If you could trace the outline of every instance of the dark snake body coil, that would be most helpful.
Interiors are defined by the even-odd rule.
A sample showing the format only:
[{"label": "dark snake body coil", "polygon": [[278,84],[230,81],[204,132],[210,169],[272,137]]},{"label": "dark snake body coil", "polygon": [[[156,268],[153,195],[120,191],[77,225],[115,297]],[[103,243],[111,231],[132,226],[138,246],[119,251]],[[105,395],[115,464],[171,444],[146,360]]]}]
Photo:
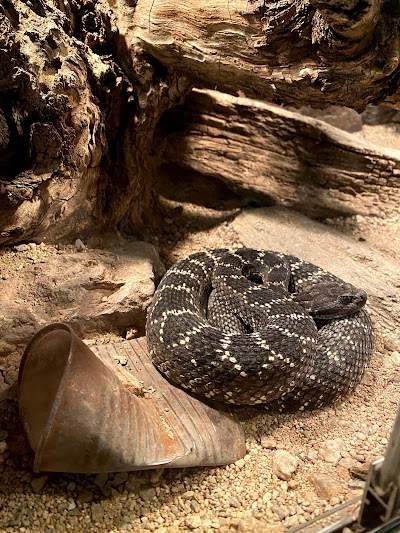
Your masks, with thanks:
[{"label": "dark snake body coil", "polygon": [[166,274],[157,288],[147,319],[146,332],[149,351],[155,365],[173,382],[195,393],[211,399],[240,404],[269,403],[279,408],[303,409],[320,407],[338,399],[350,391],[360,382],[373,351],[374,337],[370,318],[364,307],[366,300],[365,292],[310,263],[289,255],[243,248],[235,250],[219,249],[196,253],[176,263]]}]

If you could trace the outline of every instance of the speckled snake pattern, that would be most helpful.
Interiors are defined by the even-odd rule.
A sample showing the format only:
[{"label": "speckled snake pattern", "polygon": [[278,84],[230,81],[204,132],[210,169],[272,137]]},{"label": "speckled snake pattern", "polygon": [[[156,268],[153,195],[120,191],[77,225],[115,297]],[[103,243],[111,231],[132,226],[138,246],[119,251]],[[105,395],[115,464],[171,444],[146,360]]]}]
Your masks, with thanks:
[{"label": "speckled snake pattern", "polygon": [[241,248],[236,250],[217,249],[196,253],[179,261],[168,270],[158,287],[148,313],[146,333],[149,352],[155,365],[172,382],[206,398],[239,404],[267,404],[278,409],[301,409],[317,408],[337,400],[355,388],[362,378],[373,351],[374,337],[371,319],[365,308],[366,293],[315,265],[282,253]]}]

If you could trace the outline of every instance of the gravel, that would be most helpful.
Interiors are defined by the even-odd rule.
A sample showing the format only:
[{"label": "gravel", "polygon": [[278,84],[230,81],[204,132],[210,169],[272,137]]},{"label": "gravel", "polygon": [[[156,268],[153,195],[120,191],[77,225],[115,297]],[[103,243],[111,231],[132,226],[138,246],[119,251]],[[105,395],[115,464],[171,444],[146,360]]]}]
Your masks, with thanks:
[{"label": "gravel", "polygon": [[[284,533],[288,528],[302,523],[361,493],[364,481],[355,478],[352,472],[365,470],[368,463],[383,454],[396,412],[399,382],[393,379],[398,371],[400,357],[397,336],[377,323],[378,344],[370,368],[358,390],[341,404],[314,412],[281,415],[265,412],[262,407],[240,407],[236,410],[245,430],[247,451],[246,456],[235,463],[224,467],[168,470],[160,468],[153,471],[90,475],[74,474],[32,474],[32,455],[26,442],[22,439],[15,396],[0,402],[0,531],[5,528],[26,533],[48,531],[100,532],[132,531],[166,533],[193,532],[197,533],[216,532]],[[222,213],[212,229],[203,227],[207,212],[197,208],[201,222],[198,227],[185,209],[180,215],[189,227],[182,226],[175,214],[169,215],[168,234],[153,235],[167,266],[182,256],[205,247],[241,245],[228,222],[221,222]],[[6,360],[0,360],[0,375],[15,377],[21,354],[16,352]],[[35,253],[46,253],[46,246],[38,245]]]},{"label": "gravel", "polygon": [[[383,453],[396,408],[396,385],[387,379],[393,369],[390,365],[382,368],[383,353],[377,351],[371,366],[372,386],[364,382],[353,396],[337,407],[315,412],[295,415],[273,415],[263,412],[262,408],[237,408],[246,433],[247,455],[235,464],[219,468],[201,468],[182,470],[159,469],[154,471],[90,475],[56,474],[31,476],[31,457],[24,446],[12,442],[16,433],[17,404],[11,401],[0,403],[1,415],[4,425],[1,436],[8,445],[0,456],[0,527],[23,528],[27,532],[54,530],[79,532],[132,531],[152,531],[169,533],[187,531],[256,532],[281,533],[360,493],[363,482],[352,477],[349,470],[360,467]],[[280,479],[275,469],[277,457],[292,458],[298,463],[289,480]],[[338,463],[327,461],[327,451],[332,450],[331,441],[336,442],[341,457]]]}]

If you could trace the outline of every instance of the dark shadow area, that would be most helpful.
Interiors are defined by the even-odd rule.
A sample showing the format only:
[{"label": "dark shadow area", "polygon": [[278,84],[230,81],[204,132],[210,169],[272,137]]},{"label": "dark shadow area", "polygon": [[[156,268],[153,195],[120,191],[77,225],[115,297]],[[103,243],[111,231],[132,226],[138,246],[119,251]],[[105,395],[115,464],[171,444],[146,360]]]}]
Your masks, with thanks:
[{"label": "dark shadow area", "polygon": [[155,187],[156,193],[170,200],[182,203],[189,203],[215,210],[230,210],[240,208],[270,206],[275,204],[269,196],[256,191],[238,186],[233,188],[220,179],[212,176],[208,176],[190,169],[183,168],[177,164],[164,162],[160,166]]}]

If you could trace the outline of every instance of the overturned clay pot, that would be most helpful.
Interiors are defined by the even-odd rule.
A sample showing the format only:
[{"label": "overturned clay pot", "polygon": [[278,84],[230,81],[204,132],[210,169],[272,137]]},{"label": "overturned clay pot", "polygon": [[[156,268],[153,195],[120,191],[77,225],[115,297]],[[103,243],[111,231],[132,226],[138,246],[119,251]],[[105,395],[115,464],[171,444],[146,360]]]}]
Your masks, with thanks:
[{"label": "overturned clay pot", "polygon": [[[245,454],[244,436],[239,423],[226,405],[205,403],[170,384],[155,368],[148,357],[144,338],[115,344],[102,345],[90,350],[68,325],[55,323],[46,327],[37,333],[26,348],[19,370],[18,393],[21,419],[30,444],[35,453],[34,471],[49,471],[87,473],[126,471],[142,469],[225,465],[236,461]],[[116,365],[114,361],[118,357],[124,358],[128,371]]]}]

